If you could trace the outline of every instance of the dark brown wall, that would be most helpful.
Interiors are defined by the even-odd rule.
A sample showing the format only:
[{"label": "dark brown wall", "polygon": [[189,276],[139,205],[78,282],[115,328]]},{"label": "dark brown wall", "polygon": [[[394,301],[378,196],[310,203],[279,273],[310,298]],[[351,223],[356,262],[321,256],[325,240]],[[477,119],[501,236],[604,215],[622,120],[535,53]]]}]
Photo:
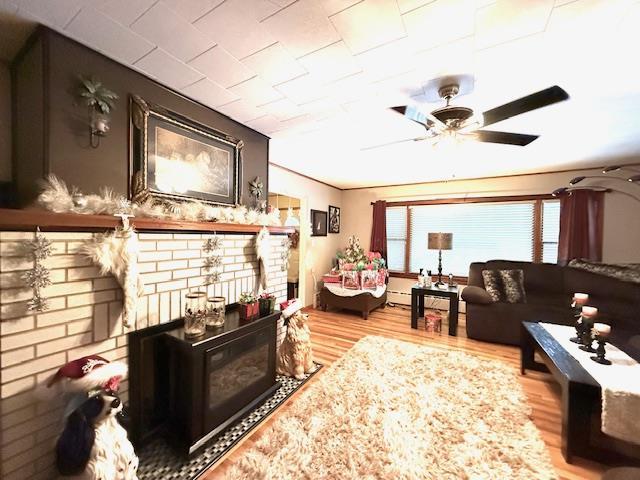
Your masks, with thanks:
[{"label": "dark brown wall", "polygon": [[[195,102],[112,60],[51,30],[42,27],[13,65],[16,117],[14,136],[16,143],[14,178],[23,205],[34,199],[34,183],[45,171],[58,175],[70,185],[76,186],[86,193],[98,191],[100,187],[109,186],[118,194],[127,195],[129,178],[129,94],[136,94],[145,99],[244,141],[242,181],[242,203],[249,203],[247,182],[259,175],[267,186],[268,174],[268,137],[232,120],[220,113]],[[76,93],[79,75],[95,77],[120,96],[111,118],[111,129],[107,137],[101,139],[100,148],[90,148],[86,106],[77,105]],[[43,130],[31,128],[43,122]]]}]

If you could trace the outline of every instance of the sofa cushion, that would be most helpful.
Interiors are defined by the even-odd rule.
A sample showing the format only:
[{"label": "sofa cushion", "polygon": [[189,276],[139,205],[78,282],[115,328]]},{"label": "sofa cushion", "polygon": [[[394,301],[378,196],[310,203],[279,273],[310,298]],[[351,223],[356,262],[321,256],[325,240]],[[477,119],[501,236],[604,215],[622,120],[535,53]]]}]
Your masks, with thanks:
[{"label": "sofa cushion", "polygon": [[524,273],[522,269],[516,269],[514,270],[483,270],[482,273],[484,281],[485,289],[492,298],[494,302],[519,303],[526,303],[526,296],[524,286]]},{"label": "sofa cushion", "polygon": [[484,268],[492,270],[523,269],[524,273],[524,287],[527,292],[535,291],[558,292],[558,286],[563,284],[564,268],[555,264],[524,262],[501,260],[491,260],[486,263]]}]

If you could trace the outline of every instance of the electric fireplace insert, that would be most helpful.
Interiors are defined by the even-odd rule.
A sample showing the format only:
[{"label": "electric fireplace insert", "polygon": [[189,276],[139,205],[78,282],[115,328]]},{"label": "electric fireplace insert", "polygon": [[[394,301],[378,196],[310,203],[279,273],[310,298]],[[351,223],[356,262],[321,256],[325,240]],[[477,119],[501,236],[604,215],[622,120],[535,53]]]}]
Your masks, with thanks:
[{"label": "electric fireplace insert", "polygon": [[276,330],[280,312],[251,320],[241,320],[237,309],[227,311],[225,324],[197,338],[186,337],[180,320],[134,332],[129,335],[130,393],[131,437],[135,446],[142,446],[147,438],[157,434],[166,435],[168,441],[185,454],[192,454],[213,437],[272,394],[279,386],[276,380]]}]

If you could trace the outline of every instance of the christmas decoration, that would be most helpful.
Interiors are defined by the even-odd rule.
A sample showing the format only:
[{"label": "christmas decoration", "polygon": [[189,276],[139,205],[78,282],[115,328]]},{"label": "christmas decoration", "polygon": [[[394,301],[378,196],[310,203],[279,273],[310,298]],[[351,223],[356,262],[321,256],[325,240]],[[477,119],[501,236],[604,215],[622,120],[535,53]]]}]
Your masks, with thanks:
[{"label": "christmas decoration", "polygon": [[204,259],[203,267],[205,271],[205,276],[204,285],[210,285],[219,282],[220,278],[220,268],[222,264],[222,257],[220,254],[220,249],[222,246],[222,241],[219,236],[215,236],[206,240],[203,246],[203,250],[206,255]]},{"label": "christmas decoration", "polygon": [[265,227],[263,227],[256,237],[255,244],[256,254],[260,264],[260,272],[259,287],[266,290],[268,282],[269,265],[270,245],[270,235],[269,230]]},{"label": "christmas decoration", "polygon": [[123,219],[123,228],[117,228],[111,233],[100,235],[84,244],[82,252],[98,265],[103,275],[109,273],[113,274],[123,290],[124,296],[123,323],[125,327],[132,327],[135,320],[137,300],[144,292],[143,284],[139,274],[137,259],[139,249],[137,236],[133,228],[128,224],[127,215],[121,215]]},{"label": "christmas decoration", "polygon": [[259,315],[259,303],[256,297],[253,292],[242,292],[239,298],[239,313],[241,319],[249,319]]},{"label": "christmas decoration", "polygon": [[111,362],[97,355],[90,355],[70,362],[59,369],[46,384],[49,389],[62,386],[62,391],[67,393],[69,400],[64,414],[66,425],[56,444],[56,467],[61,475],[90,480],[137,480],[138,459],[124,429],[119,423],[117,417],[121,415],[122,403],[117,394],[120,381],[127,373],[126,365],[119,362]]},{"label": "christmas decoration", "polygon": [[281,261],[282,259],[281,271],[287,271],[289,267],[289,263],[291,255],[291,251],[292,243],[291,239],[289,237],[285,237],[282,242],[283,251],[281,253]]},{"label": "christmas decoration", "polygon": [[58,213],[99,214],[114,214],[122,211],[123,204],[128,203],[128,212],[138,217],[153,218],[163,218],[175,220],[200,221],[243,224],[281,226],[279,209],[273,209],[269,212],[252,209],[248,209],[244,206],[224,207],[207,204],[197,201],[180,202],[167,200],[160,202],[148,196],[134,196],[134,201],[130,202],[125,198],[114,194],[112,190],[103,187],[98,194],[84,195],[75,188],[69,189],[65,183],[54,175],[50,175],[44,183],[43,190],[38,199],[39,204],[48,210]]},{"label": "christmas decoration", "polygon": [[32,312],[41,312],[48,309],[48,300],[42,295],[41,290],[51,284],[49,271],[41,262],[51,255],[52,251],[52,243],[41,233],[39,228],[37,228],[34,239],[23,244],[25,255],[29,256],[33,261],[33,268],[27,271],[22,275],[22,279],[28,287],[32,288],[33,296],[27,303],[27,309]]},{"label": "christmas decoration", "polygon": [[292,299],[280,304],[282,315],[287,323],[287,332],[283,341],[278,350],[277,363],[277,370],[278,374],[293,376],[297,379],[303,379],[305,374],[313,372],[316,368],[313,360],[313,356],[310,338],[310,332],[307,322],[309,316],[301,311],[302,306],[298,299]]},{"label": "christmas decoration", "polygon": [[344,252],[338,252],[337,255],[340,264],[349,263],[357,265],[362,262],[363,266],[367,259],[364,250],[360,245],[360,239],[355,235],[353,235],[348,238],[348,244]]},{"label": "christmas decoration", "polygon": [[254,203],[257,209],[261,207],[260,203],[260,199],[263,193],[264,186],[259,176],[258,176],[253,180],[249,182],[249,187],[250,193],[254,199]]}]

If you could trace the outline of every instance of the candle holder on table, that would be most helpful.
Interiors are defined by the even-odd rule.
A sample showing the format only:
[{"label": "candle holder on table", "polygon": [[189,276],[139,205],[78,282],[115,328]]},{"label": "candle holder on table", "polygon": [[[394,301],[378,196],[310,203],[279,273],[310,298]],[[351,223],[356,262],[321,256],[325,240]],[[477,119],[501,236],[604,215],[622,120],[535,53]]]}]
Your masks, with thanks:
[{"label": "candle holder on table", "polygon": [[574,293],[573,300],[571,306],[576,321],[574,326],[576,330],[576,336],[569,339],[571,341],[578,344],[582,343],[582,339],[584,331],[584,322],[582,318],[582,308],[587,302],[589,297],[588,294],[582,293]]},{"label": "candle holder on table", "polygon": [[600,323],[595,323],[593,329],[595,333],[595,337],[598,344],[596,351],[596,355],[591,357],[590,356],[591,360],[603,365],[610,365],[613,363],[611,361],[605,358],[606,351],[605,349],[605,345],[610,332],[611,327],[609,325]]}]

